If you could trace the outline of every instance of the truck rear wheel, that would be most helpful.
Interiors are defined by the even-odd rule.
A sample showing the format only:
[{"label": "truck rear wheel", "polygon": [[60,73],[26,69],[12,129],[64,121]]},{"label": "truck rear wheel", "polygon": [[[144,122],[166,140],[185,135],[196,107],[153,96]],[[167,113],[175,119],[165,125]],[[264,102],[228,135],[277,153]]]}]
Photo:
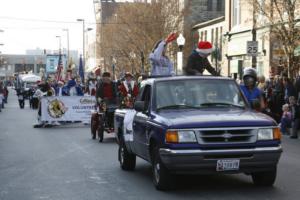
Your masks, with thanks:
[{"label": "truck rear wheel", "polygon": [[272,186],[274,183],[276,179],[276,176],[277,172],[276,168],[274,169],[269,171],[261,172],[251,173],[252,179],[255,185],[260,186]]},{"label": "truck rear wheel", "polygon": [[153,147],[152,152],[152,168],[153,178],[153,182],[157,190],[167,190],[172,188],[173,186],[173,177],[168,170],[161,161],[159,154],[158,148],[157,147]]},{"label": "truck rear wheel", "polygon": [[134,170],[136,165],[136,156],[133,154],[129,153],[126,147],[126,146],[123,141],[120,141],[118,153],[119,163],[120,161],[120,166],[123,170],[130,171]]}]

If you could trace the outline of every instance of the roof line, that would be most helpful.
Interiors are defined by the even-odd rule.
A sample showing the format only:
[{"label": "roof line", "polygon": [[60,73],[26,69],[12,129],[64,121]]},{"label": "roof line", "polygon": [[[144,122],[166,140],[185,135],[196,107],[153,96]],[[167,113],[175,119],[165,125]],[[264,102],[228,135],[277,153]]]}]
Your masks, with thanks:
[{"label": "roof line", "polygon": [[205,26],[214,24],[225,21],[225,16],[221,16],[221,17],[216,18],[208,21],[197,24],[192,27],[192,29],[200,28],[205,27]]}]

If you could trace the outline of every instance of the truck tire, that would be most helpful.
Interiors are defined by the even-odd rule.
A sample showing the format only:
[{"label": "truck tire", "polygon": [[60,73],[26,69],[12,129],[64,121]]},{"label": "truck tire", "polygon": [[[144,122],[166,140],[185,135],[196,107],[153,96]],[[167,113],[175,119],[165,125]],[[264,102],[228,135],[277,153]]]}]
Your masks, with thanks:
[{"label": "truck tire", "polygon": [[258,186],[272,186],[274,183],[276,179],[276,176],[277,172],[276,167],[275,169],[269,171],[261,172],[252,173],[251,175],[252,177],[253,183]]},{"label": "truck tire", "polygon": [[120,167],[124,170],[129,171],[133,171],[135,169],[136,163],[136,155],[129,153],[124,142],[124,141],[121,140],[119,146],[118,154],[118,158],[120,163]]},{"label": "truck tire", "polygon": [[174,181],[173,180],[174,177],[173,176],[164,165],[161,160],[159,155],[159,151],[157,147],[153,147],[151,153],[152,151],[152,168],[153,178],[153,182],[157,190],[168,190],[172,188],[173,186]]}]

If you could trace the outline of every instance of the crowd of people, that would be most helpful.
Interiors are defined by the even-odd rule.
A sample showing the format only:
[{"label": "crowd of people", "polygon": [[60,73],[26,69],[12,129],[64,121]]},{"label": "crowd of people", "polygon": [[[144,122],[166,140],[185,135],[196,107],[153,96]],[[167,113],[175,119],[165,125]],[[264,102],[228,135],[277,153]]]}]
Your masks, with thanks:
[{"label": "crowd of people", "polygon": [[293,81],[284,74],[280,76],[278,75],[274,77],[270,77],[267,81],[264,76],[259,76],[257,86],[262,92],[263,97],[266,109],[270,114],[280,125],[282,133],[290,136],[290,138],[298,138],[297,132],[299,128],[300,114],[300,106],[299,108],[300,100],[300,76]]}]

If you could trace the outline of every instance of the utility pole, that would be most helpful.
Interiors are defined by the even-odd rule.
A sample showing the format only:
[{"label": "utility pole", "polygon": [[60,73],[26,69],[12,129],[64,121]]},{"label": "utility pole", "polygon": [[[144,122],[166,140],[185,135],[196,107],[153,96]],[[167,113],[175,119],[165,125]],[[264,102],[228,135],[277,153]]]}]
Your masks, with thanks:
[{"label": "utility pole", "polygon": [[[252,34],[252,41],[256,41],[256,34],[257,36],[256,27],[257,23],[256,18],[256,14],[254,4],[253,6],[253,19]],[[252,55],[252,68],[256,69],[257,67],[257,55]]]}]

